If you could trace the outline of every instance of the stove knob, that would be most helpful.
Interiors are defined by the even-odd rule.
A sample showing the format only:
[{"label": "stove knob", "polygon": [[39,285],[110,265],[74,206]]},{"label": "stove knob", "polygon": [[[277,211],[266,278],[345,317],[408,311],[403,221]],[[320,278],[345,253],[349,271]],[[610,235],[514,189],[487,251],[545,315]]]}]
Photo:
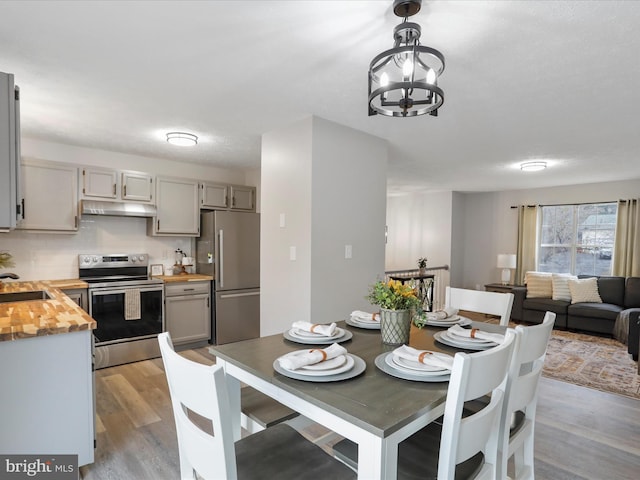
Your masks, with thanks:
[{"label": "stove knob", "polygon": [[87,256],[83,257],[82,256],[81,263],[87,265],[85,264],[90,264],[91,260],[91,258]]},{"label": "stove knob", "polygon": [[140,262],[144,262],[145,261],[145,257],[144,255],[140,255],[138,258],[138,259]]},{"label": "stove knob", "polygon": [[91,260],[95,263],[97,263],[99,259],[98,258],[97,256],[93,256]]},{"label": "stove knob", "polygon": [[134,255],[132,256],[131,257],[131,261],[135,263],[137,261],[137,257]]}]

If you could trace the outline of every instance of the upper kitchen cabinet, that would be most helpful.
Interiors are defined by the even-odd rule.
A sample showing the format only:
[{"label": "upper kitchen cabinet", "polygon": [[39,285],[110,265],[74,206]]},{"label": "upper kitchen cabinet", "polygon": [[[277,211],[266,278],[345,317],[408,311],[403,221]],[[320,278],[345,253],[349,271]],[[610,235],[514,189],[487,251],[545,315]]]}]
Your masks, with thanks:
[{"label": "upper kitchen cabinet", "polygon": [[82,189],[81,194],[83,199],[94,199],[118,201],[130,201],[151,203],[153,199],[153,176],[146,173],[127,171],[119,171],[94,167],[84,167],[82,170]]},{"label": "upper kitchen cabinet", "polygon": [[20,175],[20,150],[19,107],[19,88],[14,85],[14,75],[0,72],[0,230],[5,232],[15,228],[21,212]]},{"label": "upper kitchen cabinet", "polygon": [[201,193],[200,204],[202,209],[226,209],[248,211],[255,211],[256,207],[256,188],[249,186],[230,185],[226,184],[205,182],[200,185]]},{"label": "upper kitchen cabinet", "polygon": [[52,162],[23,159],[22,164],[22,190],[24,197],[24,216],[17,228],[33,230],[45,230],[65,232],[74,232],[78,230],[78,169],[71,165]]},{"label": "upper kitchen cabinet", "polygon": [[153,178],[150,174],[135,172],[122,172],[121,175],[122,195],[122,199],[128,201],[151,202],[153,201]]},{"label": "upper kitchen cabinet", "polygon": [[155,235],[164,235],[199,236],[199,183],[195,180],[159,176],[156,180],[156,204],[157,212],[156,217],[150,219],[150,234]]}]

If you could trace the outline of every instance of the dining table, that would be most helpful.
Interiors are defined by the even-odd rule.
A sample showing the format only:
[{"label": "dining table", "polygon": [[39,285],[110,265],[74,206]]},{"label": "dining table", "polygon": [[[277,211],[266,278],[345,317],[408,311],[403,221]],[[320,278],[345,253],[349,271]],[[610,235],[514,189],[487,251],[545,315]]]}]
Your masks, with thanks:
[{"label": "dining table", "polygon": [[[383,353],[393,351],[397,346],[382,344],[380,330],[356,328],[341,321],[336,324],[352,334],[350,339],[341,343],[349,353],[362,359],[366,365],[364,371],[355,377],[336,381],[310,381],[291,378],[280,373],[274,367],[274,361],[283,355],[297,350],[323,347],[304,345],[290,340],[279,334],[210,347],[211,353],[216,356],[216,363],[223,367],[228,388],[235,440],[240,439],[241,431],[240,390],[243,384],[251,386],[317,423],[358,444],[358,479],[391,479],[397,477],[397,459],[399,443],[443,414],[448,388],[448,381],[433,382],[409,380],[389,375],[375,365],[375,359]],[[419,329],[412,324],[409,345],[417,349],[446,353],[451,355],[464,350],[442,344],[434,339],[434,334],[444,329],[428,326]],[[471,326],[494,332],[504,331],[504,327],[482,322],[473,322]]]}]

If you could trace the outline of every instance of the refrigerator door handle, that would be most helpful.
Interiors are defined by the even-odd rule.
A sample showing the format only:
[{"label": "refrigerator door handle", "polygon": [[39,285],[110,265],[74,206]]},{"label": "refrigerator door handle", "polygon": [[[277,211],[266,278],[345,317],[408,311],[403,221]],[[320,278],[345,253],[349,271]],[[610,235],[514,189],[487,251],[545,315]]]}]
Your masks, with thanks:
[{"label": "refrigerator door handle", "polygon": [[220,297],[221,299],[232,298],[242,297],[255,296],[259,296],[261,292],[249,292],[251,293],[246,293],[226,294],[221,294]]},{"label": "refrigerator door handle", "polygon": [[218,254],[219,276],[218,274],[219,279],[220,287],[224,287],[224,252],[223,254],[224,248],[224,234],[222,228],[219,231],[219,256]]}]

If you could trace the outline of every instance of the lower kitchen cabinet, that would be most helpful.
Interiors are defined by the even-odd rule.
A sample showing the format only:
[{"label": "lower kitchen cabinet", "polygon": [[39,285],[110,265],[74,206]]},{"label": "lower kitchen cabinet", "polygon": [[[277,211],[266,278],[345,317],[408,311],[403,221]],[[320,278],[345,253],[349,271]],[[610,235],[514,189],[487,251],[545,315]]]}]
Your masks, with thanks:
[{"label": "lower kitchen cabinet", "polygon": [[0,453],[20,455],[77,454],[79,466],[93,463],[95,433],[94,388],[92,362],[92,330],[82,330],[73,332],[39,336],[0,342],[0,385],[0,423],[3,432],[0,436]]},{"label": "lower kitchen cabinet", "polygon": [[208,342],[211,336],[211,307],[210,298],[211,292],[210,281],[169,283],[165,285],[165,315],[166,329],[170,334],[174,345],[192,344],[198,342],[203,343]]},{"label": "lower kitchen cabinet", "polygon": [[62,289],[65,294],[81,307],[84,311],[88,313],[88,289]]}]

